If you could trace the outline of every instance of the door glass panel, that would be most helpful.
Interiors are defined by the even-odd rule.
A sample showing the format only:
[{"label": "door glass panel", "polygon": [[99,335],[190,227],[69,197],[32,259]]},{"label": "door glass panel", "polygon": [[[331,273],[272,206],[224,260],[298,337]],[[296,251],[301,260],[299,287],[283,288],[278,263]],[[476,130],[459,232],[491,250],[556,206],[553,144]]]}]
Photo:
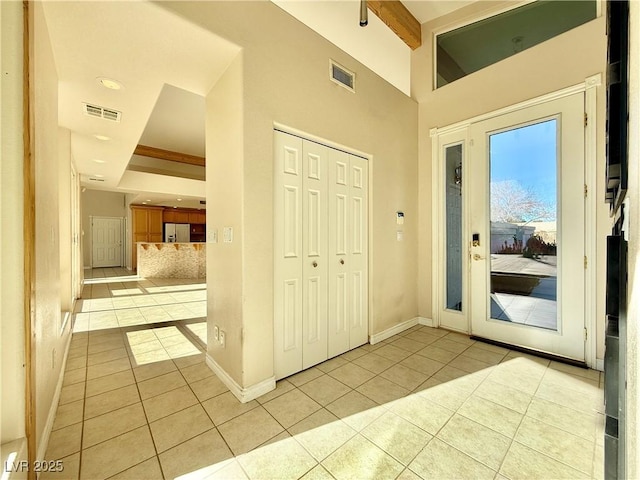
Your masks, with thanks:
[{"label": "door glass panel", "polygon": [[446,147],[445,153],[446,187],[446,262],[446,309],[462,311],[462,190],[462,144]]},{"label": "door glass panel", "polygon": [[558,195],[557,186],[558,155],[557,144],[557,119],[542,122],[489,135],[490,175],[490,232],[491,284],[490,294],[491,318],[546,329],[557,330],[557,254],[559,248],[557,230]]}]

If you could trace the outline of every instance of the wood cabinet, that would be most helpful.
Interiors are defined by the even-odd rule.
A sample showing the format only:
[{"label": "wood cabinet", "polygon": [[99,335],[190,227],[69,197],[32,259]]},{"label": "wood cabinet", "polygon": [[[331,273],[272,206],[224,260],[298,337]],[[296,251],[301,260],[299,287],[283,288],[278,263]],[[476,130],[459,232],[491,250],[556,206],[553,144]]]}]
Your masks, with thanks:
[{"label": "wood cabinet", "polygon": [[199,210],[180,209],[170,208],[165,208],[163,215],[163,223],[178,223],[201,224],[206,223],[206,212]]},{"label": "wood cabinet", "polygon": [[189,219],[189,215],[190,215],[189,211],[177,209],[174,209],[174,213],[175,219],[174,223],[181,223],[185,224],[190,223]]},{"label": "wood cabinet", "polygon": [[163,222],[166,223],[176,223],[175,216],[175,210],[173,209],[164,209],[163,214]]},{"label": "wood cabinet", "polygon": [[201,211],[193,211],[189,212],[189,223],[192,224],[205,224],[206,222],[206,213]]},{"label": "wood cabinet", "polygon": [[131,206],[132,214],[132,268],[136,270],[137,264],[137,242],[163,242],[163,212],[164,208],[160,207],[151,207]]}]

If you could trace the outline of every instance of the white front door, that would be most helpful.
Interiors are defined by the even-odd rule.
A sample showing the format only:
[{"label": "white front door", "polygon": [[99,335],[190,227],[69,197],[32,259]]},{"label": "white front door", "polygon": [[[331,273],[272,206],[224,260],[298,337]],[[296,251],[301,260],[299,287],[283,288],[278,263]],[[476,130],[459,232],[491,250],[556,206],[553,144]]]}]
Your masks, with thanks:
[{"label": "white front door", "polygon": [[585,253],[584,236],[584,94],[580,93],[473,124],[469,131],[470,147],[466,170],[469,200],[469,242],[471,333],[477,336],[583,361],[585,357],[584,316]]},{"label": "white front door", "polygon": [[122,266],[122,219],[109,217],[92,217],[92,265],[94,268],[99,267],[109,267]]}]

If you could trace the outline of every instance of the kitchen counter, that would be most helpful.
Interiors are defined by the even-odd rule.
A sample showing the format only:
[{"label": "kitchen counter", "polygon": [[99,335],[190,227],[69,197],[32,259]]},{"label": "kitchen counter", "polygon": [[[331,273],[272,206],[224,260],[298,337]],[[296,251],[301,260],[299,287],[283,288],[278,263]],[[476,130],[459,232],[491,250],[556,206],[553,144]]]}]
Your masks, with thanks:
[{"label": "kitchen counter", "polygon": [[206,278],[206,246],[205,242],[193,243],[137,242],[137,272],[140,277],[151,278]]}]

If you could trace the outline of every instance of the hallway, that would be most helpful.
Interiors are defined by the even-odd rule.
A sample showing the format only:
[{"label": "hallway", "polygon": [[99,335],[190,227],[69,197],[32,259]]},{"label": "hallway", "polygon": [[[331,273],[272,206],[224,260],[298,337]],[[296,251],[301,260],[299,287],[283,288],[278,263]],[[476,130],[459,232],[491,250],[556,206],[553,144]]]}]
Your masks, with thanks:
[{"label": "hallway", "polygon": [[375,345],[366,345],[277,383],[277,389],[247,404],[241,404],[203,362],[206,349],[206,284],[187,281],[145,280],[127,276],[125,269],[97,269],[86,279],[83,300],[78,302],[74,328],[58,410],[45,459],[63,461],[64,472],[45,475],[41,478],[121,479],[226,478],[274,479],[421,478],[603,478],[603,374],[537,358],[471,340],[463,335],[419,325]]}]

